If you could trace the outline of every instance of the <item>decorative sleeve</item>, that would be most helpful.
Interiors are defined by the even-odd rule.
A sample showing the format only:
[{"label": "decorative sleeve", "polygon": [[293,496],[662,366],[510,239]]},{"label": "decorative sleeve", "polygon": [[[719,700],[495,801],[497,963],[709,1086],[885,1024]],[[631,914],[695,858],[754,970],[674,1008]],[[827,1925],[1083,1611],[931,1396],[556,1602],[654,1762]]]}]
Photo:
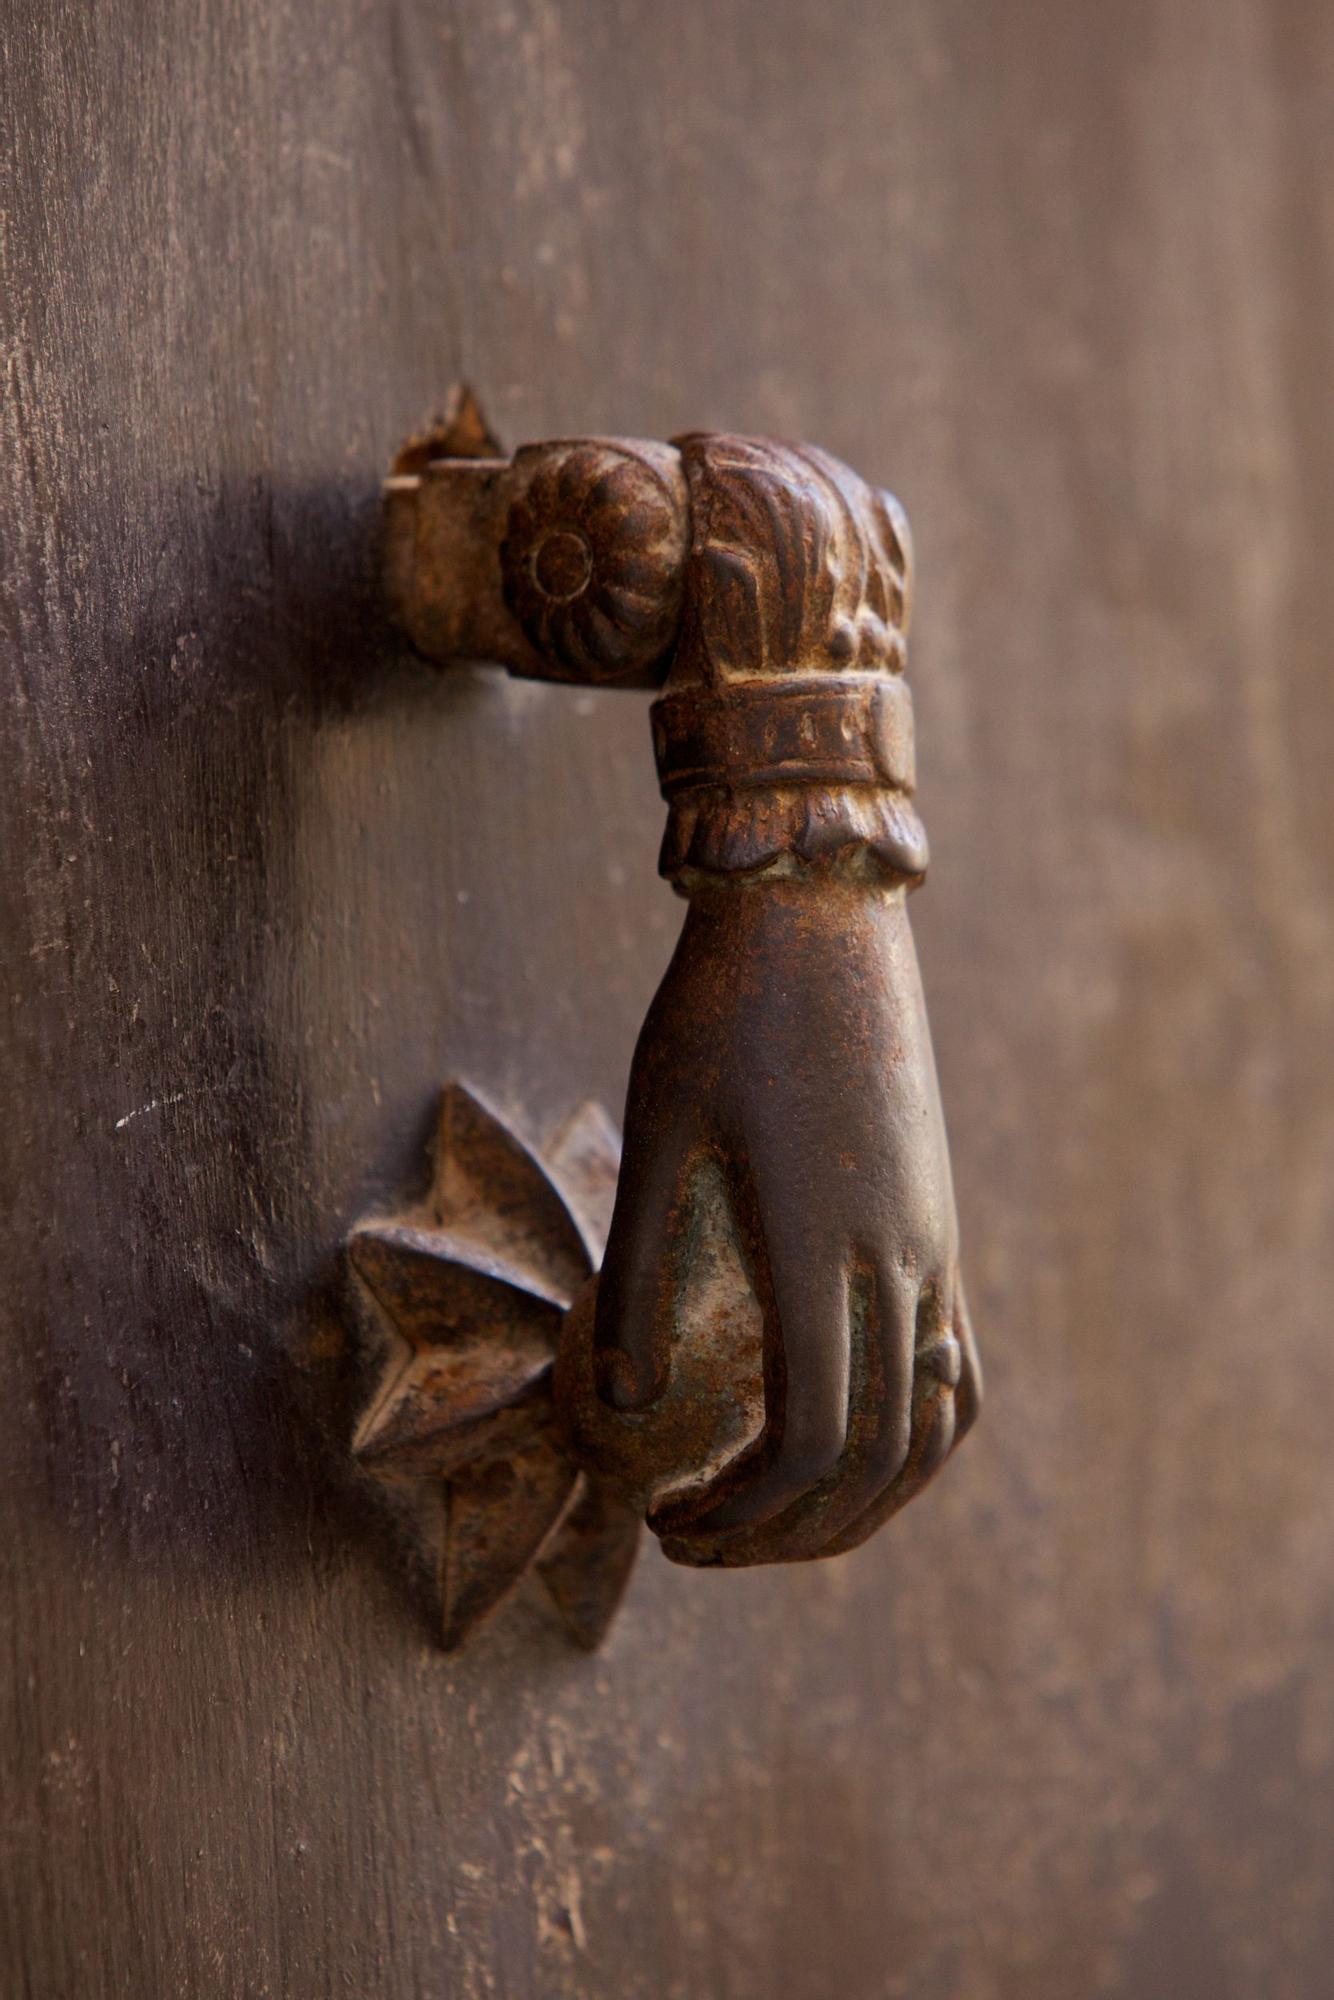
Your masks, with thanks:
[{"label": "decorative sleeve", "polygon": [[808,448],[723,435],[695,434],[678,439],[689,493],[691,530],[678,644],[662,695],[653,708],[655,753],[669,817],[660,863],[662,872],[687,894],[704,879],[841,859],[887,881],[920,882],[927,865],[926,836],[912,803],[914,780],[911,697],[903,675],[911,571],[907,522],[897,502],[824,453]]}]

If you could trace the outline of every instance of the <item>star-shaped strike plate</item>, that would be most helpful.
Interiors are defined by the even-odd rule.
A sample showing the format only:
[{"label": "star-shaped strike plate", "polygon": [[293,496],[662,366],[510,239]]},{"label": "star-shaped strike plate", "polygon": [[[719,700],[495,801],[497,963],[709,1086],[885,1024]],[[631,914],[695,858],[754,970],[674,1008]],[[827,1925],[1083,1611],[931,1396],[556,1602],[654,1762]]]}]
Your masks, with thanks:
[{"label": "star-shaped strike plate", "polygon": [[386,1355],[380,1378],[356,1428],[351,1450],[401,1527],[413,1564],[436,1604],[444,1648],[455,1647],[534,1568],[574,1641],[591,1650],[600,1642],[628,1581],[640,1532],[638,1517],[574,1464],[560,1443],[551,1396],[552,1367],[562,1319],[576,1291],[599,1265],[609,1223],[619,1160],[616,1132],[599,1106],[582,1106],[539,1156],[464,1084],[454,1082],[443,1092],[430,1191],[420,1205],[398,1216],[365,1221],[349,1237],[348,1252],[361,1322]]}]

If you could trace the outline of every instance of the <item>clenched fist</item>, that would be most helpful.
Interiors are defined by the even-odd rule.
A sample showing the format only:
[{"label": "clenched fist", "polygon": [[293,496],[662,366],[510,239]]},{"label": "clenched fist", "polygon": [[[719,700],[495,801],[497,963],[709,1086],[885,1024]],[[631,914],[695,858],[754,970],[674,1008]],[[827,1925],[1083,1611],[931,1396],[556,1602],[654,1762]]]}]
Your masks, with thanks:
[{"label": "clenched fist", "polygon": [[[642,1502],[669,1555],[683,1563],[735,1565],[806,1558],[853,1548],[919,1489],[974,1420],[981,1381],[960,1280],[954,1199],[928,1027],[903,890],[836,864],[696,890],[677,951],[646,1019],[631,1073],[617,1207],[601,1278],[569,1316],[556,1387],[576,1449]],[[759,1356],[745,1332],[759,1319]]]}]

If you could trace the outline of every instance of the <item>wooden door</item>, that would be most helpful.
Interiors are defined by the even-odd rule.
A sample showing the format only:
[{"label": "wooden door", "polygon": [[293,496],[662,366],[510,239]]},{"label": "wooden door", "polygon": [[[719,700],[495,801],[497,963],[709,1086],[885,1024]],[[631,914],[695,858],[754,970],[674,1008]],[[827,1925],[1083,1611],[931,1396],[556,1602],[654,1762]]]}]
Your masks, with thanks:
[{"label": "wooden door", "polygon": [[[1330,1462],[1334,977],[1330,519],[1334,518],[1334,17],[1320,0],[900,0],[895,6],[578,0],[196,0],[180,7],[7,0],[3,41],[3,855],[0,914],[8,1029],[0,1424],[7,1657],[0,1992],[17,1996],[561,1996],[781,2000],[1316,2000],[1334,1955],[1334,1465]],[[643,701],[428,669],[390,631],[375,586],[377,487],[395,446],[465,377],[505,438],[726,428],[816,440],[903,495],[917,532],[919,590],[912,665],[933,876],[915,905],[990,1398],[981,1426],[939,1483],[859,1555],[792,1569],[693,1574],[647,1554],[603,1654],[578,1656],[527,1599],[446,1659],[349,1486],[337,1247],[354,1218],[414,1183],[440,1083],[461,1074],[538,1133],[590,1094],[619,1109],[633,1037],[680,920],[653,868],[660,827]]]}]

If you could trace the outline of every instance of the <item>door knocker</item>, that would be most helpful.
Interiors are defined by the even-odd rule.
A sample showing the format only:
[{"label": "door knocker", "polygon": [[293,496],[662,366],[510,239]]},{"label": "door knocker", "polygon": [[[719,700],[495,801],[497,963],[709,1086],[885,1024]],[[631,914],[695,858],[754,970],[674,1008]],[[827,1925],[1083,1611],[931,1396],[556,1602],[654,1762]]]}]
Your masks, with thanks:
[{"label": "door knocker", "polygon": [[465,394],[445,428],[400,454],[386,491],[386,573],[393,611],[419,650],[436,662],[487,659],[527,678],[659,690],[650,717],[667,818],[660,868],[689,905],[677,950],[646,1018],[631,1068],[619,1175],[608,1121],[588,1109],[547,1149],[530,1148],[460,1085],[447,1091],[433,1196],[416,1214],[365,1223],[350,1244],[364,1321],[387,1346],[384,1378],[354,1442],[360,1461],[400,1494],[424,1481],[437,1525],[429,1557],[451,1645],[533,1566],[577,1639],[595,1645],[616,1605],[644,1518],[677,1563],[732,1566],[808,1559],[853,1550],[921,1489],[975,1420],[982,1384],[963,1291],[946,1135],[906,899],[927,871],[927,841],[914,805],[913,711],[903,675],[911,582],[908,526],[898,503],[821,450],[703,432],[667,444],[585,438],[529,445],[505,457]]}]

